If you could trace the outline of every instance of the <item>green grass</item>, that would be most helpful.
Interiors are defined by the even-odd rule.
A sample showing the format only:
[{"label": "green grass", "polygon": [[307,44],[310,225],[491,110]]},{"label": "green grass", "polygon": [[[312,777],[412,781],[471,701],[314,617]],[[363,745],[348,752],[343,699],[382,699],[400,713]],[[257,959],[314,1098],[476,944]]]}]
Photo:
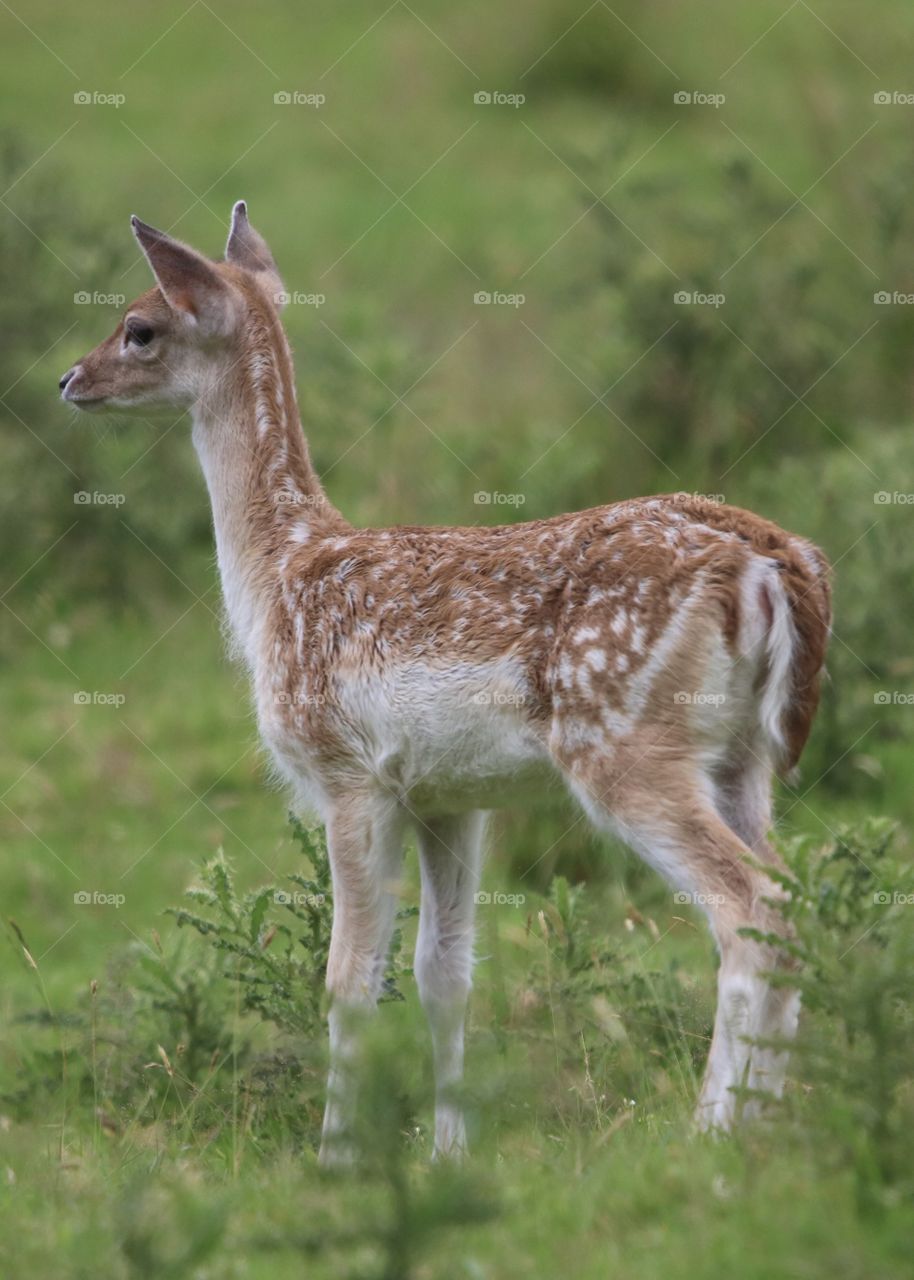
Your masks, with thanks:
[{"label": "green grass", "polygon": [[[775,1144],[761,1140],[723,1149],[686,1140],[680,1131],[658,1135],[632,1122],[599,1146],[592,1142],[561,1151],[544,1135],[511,1152],[496,1170],[478,1176],[498,1213],[491,1222],[443,1229],[422,1263],[424,1275],[557,1275],[573,1265],[578,1275],[597,1278],[615,1270],[644,1277],[718,1277],[726,1267],[752,1278],[819,1275],[904,1277],[909,1274],[910,1215],[889,1207],[875,1230],[859,1221],[849,1180],[839,1169],[824,1179],[815,1162],[794,1151],[786,1161]],[[277,1160],[267,1172],[252,1161],[226,1177],[218,1153],[204,1161],[218,1172],[201,1175],[200,1160],[184,1154],[177,1159],[151,1141],[126,1160],[106,1149],[67,1161],[67,1167],[48,1174],[47,1157],[13,1147],[22,1188],[15,1191],[18,1214],[3,1225],[18,1234],[24,1220],[42,1222],[41,1233],[22,1237],[15,1257],[22,1274],[42,1274],[50,1256],[57,1260],[57,1275],[278,1276],[340,1276],[340,1256],[371,1264],[376,1250],[356,1244],[315,1254],[308,1248],[308,1236],[342,1234],[367,1217],[392,1219],[388,1195],[362,1183],[328,1185],[296,1159]],[[209,1232],[221,1237],[215,1253],[195,1271],[167,1263],[199,1241],[205,1246]],[[412,1174],[419,1197],[435,1175],[417,1168]],[[134,1271],[124,1259],[125,1251],[144,1260]]]}]

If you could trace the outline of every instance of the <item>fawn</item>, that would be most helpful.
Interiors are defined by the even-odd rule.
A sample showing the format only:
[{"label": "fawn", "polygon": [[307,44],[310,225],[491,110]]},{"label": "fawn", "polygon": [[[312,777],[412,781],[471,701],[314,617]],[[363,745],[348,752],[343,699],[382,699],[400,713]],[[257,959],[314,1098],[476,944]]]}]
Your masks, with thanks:
[{"label": "fawn", "polygon": [[778,1095],[786,1066],[781,1043],[796,1030],[798,996],[764,976],[789,962],[783,949],[740,931],[784,937],[774,885],[762,868],[778,862],[769,842],[772,773],[793,768],[811,729],[830,626],[828,567],[818,548],[747,511],[682,495],[649,497],[548,519],[500,527],[356,529],[328,501],[309,457],[297,407],[292,358],[279,316],[283,287],[272,257],[240,201],[234,208],[224,261],[212,261],[134,217],[131,224],[157,283],[128,307],[114,333],[59,381],[64,401],[90,412],[188,411],[212,506],[218,559],[230,632],[251,676],[260,733],[297,806],[317,812],[327,829],[335,907],[327,976],[331,1062],[321,1153],[324,1164],[346,1158],[360,1028],[378,998],[395,915],[397,882],[407,827],[417,836],[422,884],[415,976],[432,1035],[436,1083],[435,1153],[454,1156],[465,1148],[465,1127],[456,1092],[463,1071],[465,1010],[471,982],[474,914],[486,810],[529,797],[548,778],[562,778],[598,829],[615,833],[705,911],[720,954],[716,1022],[696,1115],[700,1127],[727,1129],[737,1119],[739,1086]]}]

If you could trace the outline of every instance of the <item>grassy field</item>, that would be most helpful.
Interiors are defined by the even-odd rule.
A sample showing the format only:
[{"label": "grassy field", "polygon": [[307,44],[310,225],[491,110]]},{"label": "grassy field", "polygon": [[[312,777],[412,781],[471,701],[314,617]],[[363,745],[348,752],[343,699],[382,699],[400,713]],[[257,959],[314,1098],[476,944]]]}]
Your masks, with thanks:
[{"label": "grassy field", "polygon": [[[910,1275],[914,1031],[910,1007],[914,570],[910,342],[914,330],[909,75],[912,10],[892,0],[874,23],[853,5],[593,4],[535,0],[521,12],[464,5],[162,3],[151,15],[98,0],[70,8],[38,0],[4,7],[0,224],[0,426],[4,442],[0,822],[6,957],[0,1007],[0,1269],[13,1278],[343,1276],[485,1280],[576,1271],[583,1276],[900,1277]],[[405,914],[395,980],[404,1000],[383,1003],[364,1072],[364,1171],[350,1180],[320,1177],[315,1162],[325,1063],[318,974],[330,910],[300,928],[270,1009],[248,1007],[239,958],[166,912],[229,859],[235,928],[250,922],[252,893],[320,870],[320,845],[301,846],[265,773],[242,676],[225,658],[206,504],[184,421],[164,426],[76,422],[55,397],[57,376],[112,328],[124,302],[149,284],[127,226],[131,211],[217,255],[236,198],[246,198],[284,273],[305,428],[330,497],[357,523],[470,523],[532,518],[645,492],[692,490],[750,506],[821,542],[837,568],[831,679],[800,781],[778,792],[779,833],[795,877],[806,1013],[786,1099],[770,1122],[723,1143],[693,1138],[688,1120],[709,1040],[715,959],[699,918],[623,850],[597,840],[561,802],[495,820],[482,908],[467,1080],[473,1159],[458,1171],[429,1167],[430,1065],[408,960],[415,919]],[[413,858],[408,859],[404,909],[418,899]]]}]

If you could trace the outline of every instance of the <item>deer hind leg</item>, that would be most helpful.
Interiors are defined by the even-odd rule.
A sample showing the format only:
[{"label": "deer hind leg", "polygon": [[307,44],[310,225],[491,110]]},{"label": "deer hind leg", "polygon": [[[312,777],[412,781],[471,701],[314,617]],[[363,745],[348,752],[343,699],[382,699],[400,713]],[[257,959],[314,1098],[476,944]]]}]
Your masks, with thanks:
[{"label": "deer hind leg", "polygon": [[[734,759],[714,776],[714,792],[716,808],[726,823],[752,851],[761,864],[783,871],[783,859],[768,839],[772,825],[771,804],[771,768],[761,756],[741,749]],[[779,1046],[755,1046],[748,1083],[751,1091],[781,1097],[789,1054]],[[764,1019],[768,1034],[782,1045],[795,1036],[800,1012],[800,993],[792,988],[769,988],[769,1006]],[[776,900],[784,893],[780,886],[771,886],[766,896]],[[747,1102],[746,1111],[750,1114],[759,1110],[760,1100]],[[780,923],[777,930],[783,935],[786,931]]]},{"label": "deer hind leg", "polygon": [[463,1112],[454,1093],[462,1078],[463,1068],[465,1011],[471,982],[475,897],[479,881],[485,814],[477,812],[434,819],[418,825],[421,890],[420,919],[415,958],[415,972],[420,998],[429,1021],[433,1046],[436,1094],[435,1121],[435,1158],[462,1155],[466,1144]]},{"label": "deer hind leg", "polygon": [[778,857],[768,840],[772,822],[771,800],[772,768],[764,759],[760,751],[757,755],[740,745],[730,753],[727,759],[714,770],[712,782],[715,806],[725,822],[753,852],[759,860],[776,864]]},{"label": "deer hind leg", "polygon": [[[787,964],[782,949],[741,935],[743,927],[784,937],[786,929],[776,908],[765,902],[778,892],[768,877],[753,864],[757,856],[715,809],[713,787],[699,772],[676,762],[675,753],[667,750],[660,759],[647,752],[638,759],[637,778],[634,764],[581,762],[571,771],[571,786],[597,826],[617,834],[705,913],[719,949],[718,998],[712,1043],[695,1117],[702,1129],[730,1129],[740,1111],[737,1091],[742,1087],[779,1093],[785,1064],[783,1054],[752,1044],[757,1039],[779,1038],[793,1034],[798,1009],[793,991],[771,986],[765,975]],[[750,1102],[740,1112],[745,1117],[758,1107]]]},{"label": "deer hind leg", "polygon": [[349,1163],[352,1155],[348,1143],[355,1103],[353,1067],[358,1057],[360,1032],[379,997],[396,914],[398,880],[402,861],[404,824],[399,808],[387,797],[361,793],[341,797],[326,827],[334,897],[334,913],[326,981],[329,996],[330,1070],[319,1160],[325,1166]]}]

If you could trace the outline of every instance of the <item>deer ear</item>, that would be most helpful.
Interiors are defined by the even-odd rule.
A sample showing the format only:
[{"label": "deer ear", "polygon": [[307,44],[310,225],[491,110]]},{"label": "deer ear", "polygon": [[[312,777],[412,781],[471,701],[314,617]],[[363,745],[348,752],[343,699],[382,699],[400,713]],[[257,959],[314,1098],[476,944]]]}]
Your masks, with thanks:
[{"label": "deer ear", "polygon": [[142,221],[134,215],[131,219],[132,229],[150,265],[165,299],[173,309],[191,318],[203,332],[215,334],[227,331],[231,320],[232,308],[229,288],[209,261],[187,246]]},{"label": "deer ear", "polygon": [[231,227],[225,251],[226,261],[263,276],[265,283],[277,306],[283,305],[285,298],[281,278],[271,253],[264,239],[251,225],[248,218],[246,201],[240,200],[233,206]]}]

